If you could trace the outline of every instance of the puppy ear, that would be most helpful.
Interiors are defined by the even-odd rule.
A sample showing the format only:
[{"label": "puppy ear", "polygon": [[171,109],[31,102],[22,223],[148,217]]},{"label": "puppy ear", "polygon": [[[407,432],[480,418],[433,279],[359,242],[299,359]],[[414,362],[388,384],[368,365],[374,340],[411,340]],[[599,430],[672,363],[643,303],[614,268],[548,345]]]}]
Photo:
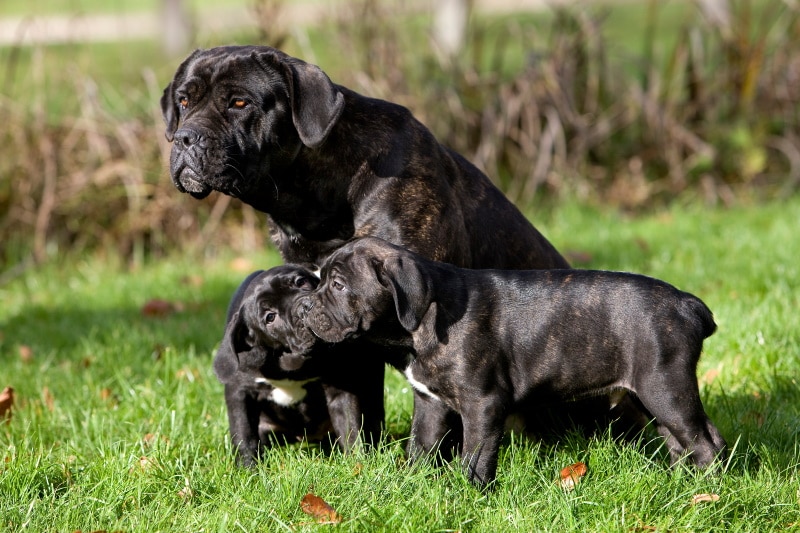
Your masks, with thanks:
[{"label": "puppy ear", "polygon": [[322,144],[339,118],[344,109],[344,96],[320,68],[278,51],[269,50],[256,57],[263,63],[282,71],[286,80],[291,106],[293,122],[303,144],[311,148],[315,148]]},{"label": "puppy ear", "polygon": [[233,315],[228,323],[221,343],[218,349],[213,362],[213,367],[215,374],[221,383],[226,384],[231,383],[235,374],[239,368],[239,362],[238,353],[246,350],[250,348],[247,344],[246,340],[248,333],[248,329],[243,319],[241,312],[237,311]]},{"label": "puppy ear", "polygon": [[432,292],[427,279],[413,260],[398,255],[390,257],[384,260],[373,258],[372,263],[381,284],[389,288],[393,297],[399,322],[406,330],[412,332],[418,329],[425,314],[431,306],[432,300]]}]

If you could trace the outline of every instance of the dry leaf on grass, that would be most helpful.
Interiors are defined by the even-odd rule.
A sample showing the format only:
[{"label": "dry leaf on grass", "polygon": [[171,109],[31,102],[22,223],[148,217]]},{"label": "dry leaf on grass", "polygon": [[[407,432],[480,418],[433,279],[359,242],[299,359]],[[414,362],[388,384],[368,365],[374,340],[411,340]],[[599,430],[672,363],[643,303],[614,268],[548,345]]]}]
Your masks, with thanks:
[{"label": "dry leaf on grass", "polygon": [[160,299],[150,299],[141,307],[141,315],[148,317],[164,317],[176,312],[181,311],[183,306],[181,304],[175,303]]},{"label": "dry leaf on grass", "polygon": [[238,257],[234,259],[229,263],[230,269],[236,272],[247,272],[252,271],[254,267],[252,261],[246,258],[242,257]]},{"label": "dry leaf on grass", "polygon": [[716,494],[710,493],[703,493],[694,495],[691,499],[691,505],[696,505],[700,503],[709,502],[715,502],[719,500],[720,496]]},{"label": "dry leaf on grass", "polygon": [[19,345],[19,357],[23,363],[28,363],[32,361],[34,356],[32,348],[26,345]]},{"label": "dry leaf on grass", "polygon": [[54,398],[51,392],[47,386],[42,387],[42,396],[43,402],[46,407],[50,412],[54,412]]},{"label": "dry leaf on grass", "polygon": [[194,494],[189,481],[188,478],[185,478],[185,483],[184,488],[178,491],[178,496],[184,501],[188,501],[193,498]]},{"label": "dry leaf on grass", "polygon": [[560,485],[562,489],[569,491],[574,490],[575,487],[587,473],[588,469],[585,463],[578,462],[570,465],[564,468],[560,471]]},{"label": "dry leaf on grass", "polygon": [[7,424],[10,423],[11,417],[11,412],[14,402],[14,389],[8,385],[0,394],[0,419],[5,419]]},{"label": "dry leaf on grass", "polygon": [[311,493],[307,493],[302,499],[300,503],[301,510],[305,513],[310,515],[317,519],[317,522],[321,524],[339,524],[342,520],[341,516],[323,499]]},{"label": "dry leaf on grass", "polygon": [[151,472],[158,468],[158,462],[155,458],[151,458],[146,456],[141,456],[129,469],[129,474]]}]

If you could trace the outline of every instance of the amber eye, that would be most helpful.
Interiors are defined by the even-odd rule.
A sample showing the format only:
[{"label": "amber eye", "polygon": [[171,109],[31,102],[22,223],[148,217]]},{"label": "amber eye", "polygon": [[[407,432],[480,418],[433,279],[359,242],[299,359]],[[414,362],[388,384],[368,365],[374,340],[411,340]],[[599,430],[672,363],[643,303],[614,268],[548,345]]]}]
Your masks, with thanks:
[{"label": "amber eye", "polygon": [[179,102],[180,106],[185,109],[188,105],[188,98],[186,97],[180,97]]},{"label": "amber eye", "polygon": [[238,109],[242,109],[246,107],[248,105],[246,100],[240,98],[232,99],[231,106]]}]

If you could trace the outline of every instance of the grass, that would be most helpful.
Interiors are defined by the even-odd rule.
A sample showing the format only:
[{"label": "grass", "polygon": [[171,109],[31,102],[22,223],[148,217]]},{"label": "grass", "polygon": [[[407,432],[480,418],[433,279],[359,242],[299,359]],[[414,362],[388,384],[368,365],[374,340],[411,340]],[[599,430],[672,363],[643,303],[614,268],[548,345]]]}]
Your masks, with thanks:
[{"label": "grass", "polygon": [[[18,397],[10,424],[0,426],[0,529],[11,531],[310,531],[322,528],[300,510],[301,497],[311,491],[328,501],[345,519],[336,531],[772,531],[797,529],[800,522],[798,491],[800,395],[796,381],[800,367],[800,321],[797,314],[800,280],[800,246],[795,236],[800,201],[714,211],[690,204],[635,218],[613,211],[573,203],[531,215],[541,229],[581,267],[632,270],[663,278],[702,297],[715,312],[720,330],[708,340],[698,373],[707,410],[734,450],[721,476],[669,468],[657,440],[640,447],[616,444],[604,434],[589,440],[574,434],[554,442],[530,441],[511,434],[501,452],[498,489],[483,495],[470,487],[455,467],[407,466],[402,451],[411,413],[410,390],[397,372],[387,371],[388,440],[378,452],[364,455],[325,454],[315,447],[298,445],[273,451],[257,469],[238,469],[232,461],[221,387],[210,370],[213,351],[222,334],[225,306],[236,285],[251,269],[279,263],[273,251],[254,252],[245,268],[236,257],[179,257],[150,263],[136,270],[107,257],[75,258],[38,267],[0,288],[0,387],[13,386]],[[565,492],[554,482],[561,467],[577,461],[587,462],[590,471],[574,492]],[[142,316],[142,307],[155,297],[174,303],[178,310],[165,316]],[[718,502],[691,505],[693,494],[717,493]]]}]

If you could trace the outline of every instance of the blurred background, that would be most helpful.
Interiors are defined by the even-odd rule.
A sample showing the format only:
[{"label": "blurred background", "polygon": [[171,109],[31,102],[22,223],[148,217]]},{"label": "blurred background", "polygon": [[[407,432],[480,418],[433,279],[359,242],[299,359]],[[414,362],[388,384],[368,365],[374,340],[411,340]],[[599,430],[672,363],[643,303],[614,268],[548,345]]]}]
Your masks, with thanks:
[{"label": "blurred background", "polygon": [[68,253],[115,254],[134,264],[170,253],[188,251],[251,250],[268,244],[263,215],[218,193],[201,202],[175,191],[167,173],[168,151],[158,100],[181,60],[194,48],[236,43],[272,45],[323,68],[337,82],[364,94],[404,104],[444,142],[478,165],[525,211],[571,201],[640,213],[674,202],[699,203],[722,207],[795,195],[800,187],[800,2],[785,0],[140,0],[3,0],[0,4],[0,280],[29,265]]}]

